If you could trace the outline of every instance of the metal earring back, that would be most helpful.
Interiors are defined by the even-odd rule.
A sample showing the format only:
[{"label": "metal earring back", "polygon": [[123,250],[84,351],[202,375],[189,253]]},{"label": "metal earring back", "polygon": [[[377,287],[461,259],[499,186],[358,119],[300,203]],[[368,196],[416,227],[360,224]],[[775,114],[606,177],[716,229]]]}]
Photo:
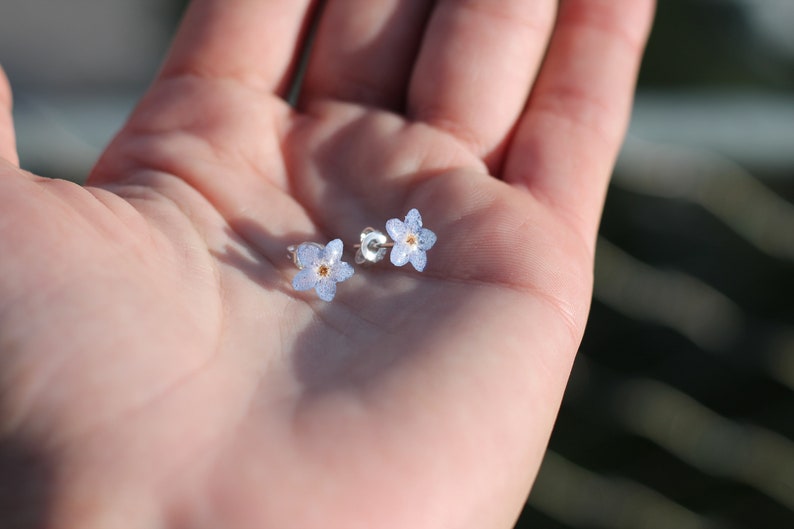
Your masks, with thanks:
[{"label": "metal earring back", "polygon": [[394,243],[388,242],[385,234],[371,227],[367,227],[360,233],[360,244],[355,245],[356,250],[355,261],[358,264],[371,263],[376,263],[380,261],[384,258],[388,248],[392,247]]}]

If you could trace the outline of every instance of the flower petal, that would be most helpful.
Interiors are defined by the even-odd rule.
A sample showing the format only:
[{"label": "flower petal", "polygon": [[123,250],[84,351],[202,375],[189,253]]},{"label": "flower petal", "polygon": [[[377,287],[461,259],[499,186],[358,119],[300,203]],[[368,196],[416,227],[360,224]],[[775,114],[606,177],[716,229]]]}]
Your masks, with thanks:
[{"label": "flower petal", "polygon": [[417,271],[422,272],[426,266],[427,262],[426,252],[422,250],[416,250],[410,254],[410,261],[413,266]]},{"label": "flower petal", "polygon": [[293,288],[297,291],[304,291],[313,288],[317,284],[318,278],[314,268],[304,268],[294,277],[292,282]]},{"label": "flower petal", "polygon": [[327,264],[332,265],[338,262],[342,255],[343,251],[343,242],[339,239],[334,239],[327,244],[323,252],[323,259]]},{"label": "flower petal", "polygon": [[410,231],[414,233],[419,233],[422,226],[422,219],[420,214],[417,209],[413,208],[408,213],[405,218],[405,223]]},{"label": "flower petal", "polygon": [[314,244],[302,244],[298,246],[296,253],[299,265],[303,268],[307,268],[315,266],[319,260],[322,253],[322,249]]},{"label": "flower petal", "polygon": [[352,266],[345,262],[339,261],[332,269],[329,278],[330,279],[335,282],[342,282],[350,278],[354,274],[354,270]]},{"label": "flower petal", "polygon": [[386,229],[390,237],[395,241],[400,241],[404,240],[407,229],[406,225],[403,222],[396,218],[394,218],[387,221],[386,225]]},{"label": "flower petal", "polygon": [[411,246],[400,241],[396,242],[390,253],[390,259],[392,263],[396,266],[402,266],[406,264],[409,260],[410,255],[412,250]]},{"label": "flower petal", "polygon": [[422,228],[419,234],[418,246],[420,250],[428,250],[432,248],[435,243],[437,239],[435,233],[428,229]]},{"label": "flower petal", "polygon": [[336,291],[336,283],[329,278],[325,278],[318,281],[315,287],[316,292],[318,295],[318,297],[324,301],[330,302],[334,298]]}]

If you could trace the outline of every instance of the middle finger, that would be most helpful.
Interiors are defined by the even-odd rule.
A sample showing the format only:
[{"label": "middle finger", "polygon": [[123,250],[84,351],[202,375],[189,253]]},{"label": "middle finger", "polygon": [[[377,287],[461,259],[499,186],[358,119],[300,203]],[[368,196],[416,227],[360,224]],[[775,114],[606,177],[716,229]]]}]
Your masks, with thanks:
[{"label": "middle finger", "polygon": [[434,2],[426,0],[333,0],[324,6],[314,43],[299,102],[299,107],[314,99],[323,98],[339,100],[401,111],[404,104],[406,87],[421,40],[425,24]]}]

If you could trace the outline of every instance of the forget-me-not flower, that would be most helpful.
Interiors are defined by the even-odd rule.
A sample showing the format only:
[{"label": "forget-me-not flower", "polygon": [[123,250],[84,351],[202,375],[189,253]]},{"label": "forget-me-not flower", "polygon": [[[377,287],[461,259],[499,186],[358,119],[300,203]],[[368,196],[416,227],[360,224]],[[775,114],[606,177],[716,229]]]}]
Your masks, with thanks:
[{"label": "forget-me-not flower", "polygon": [[302,243],[296,250],[296,262],[301,270],[294,278],[292,284],[295,290],[302,291],[314,288],[320,299],[329,302],[334,298],[336,291],[336,283],[349,279],[354,273],[352,266],[340,260],[343,252],[343,242],[339,239],[335,239],[323,247],[313,244]]},{"label": "forget-me-not flower", "polygon": [[426,251],[431,249],[437,239],[436,235],[430,230],[422,227],[422,219],[418,209],[410,209],[403,222],[396,218],[390,219],[386,224],[386,230],[395,242],[390,254],[390,261],[396,266],[403,266],[409,261],[417,271],[422,272],[427,262]]}]

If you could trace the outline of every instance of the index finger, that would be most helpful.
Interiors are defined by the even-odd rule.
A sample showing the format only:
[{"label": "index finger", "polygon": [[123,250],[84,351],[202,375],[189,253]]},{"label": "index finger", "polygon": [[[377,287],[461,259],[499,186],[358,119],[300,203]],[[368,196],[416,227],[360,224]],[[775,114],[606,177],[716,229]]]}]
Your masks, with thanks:
[{"label": "index finger", "polygon": [[408,112],[411,117],[451,134],[487,163],[492,173],[498,171],[506,139],[519,117],[542,59],[553,23],[556,2],[549,0],[440,0],[430,19],[409,87]]}]

